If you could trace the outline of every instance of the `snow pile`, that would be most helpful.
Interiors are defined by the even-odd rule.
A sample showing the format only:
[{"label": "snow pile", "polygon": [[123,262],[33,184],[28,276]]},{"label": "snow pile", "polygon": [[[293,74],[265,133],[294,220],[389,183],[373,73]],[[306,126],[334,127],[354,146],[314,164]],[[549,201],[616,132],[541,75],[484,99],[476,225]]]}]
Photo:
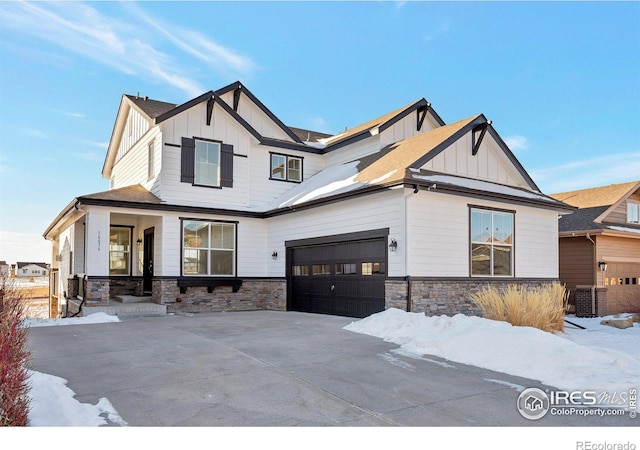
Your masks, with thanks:
[{"label": "snow pile", "polygon": [[43,319],[37,318],[29,319],[25,319],[25,325],[28,327],[45,327],[52,326],[71,325],[94,324],[99,323],[120,322],[119,318],[116,316],[109,315],[103,312],[99,312],[83,317],[76,317],[53,319]]},{"label": "snow pile", "polygon": [[29,371],[31,387],[29,394],[31,401],[29,415],[29,426],[97,426],[111,424],[126,426],[127,424],[120,416],[106,398],[101,398],[96,405],[81,403],[74,398],[75,394],[71,389],[66,386],[67,380],[55,376],[34,371]]},{"label": "snow pile", "polygon": [[[640,386],[640,358],[638,346],[630,353],[619,349],[597,345],[602,336],[610,333],[597,331],[592,339],[573,338],[580,333],[587,334],[592,332],[587,330],[572,331],[568,334],[553,334],[529,327],[514,327],[508,323],[463,315],[428,317],[421,313],[410,313],[395,309],[390,309],[345,326],[346,330],[378,337],[401,346],[401,350],[420,355],[435,355],[449,360],[536,380],[548,385],[567,390],[577,390],[620,391]],[[632,329],[615,331],[627,334],[637,344],[640,337],[640,328],[636,326]],[[610,343],[621,340],[618,333]]]}]

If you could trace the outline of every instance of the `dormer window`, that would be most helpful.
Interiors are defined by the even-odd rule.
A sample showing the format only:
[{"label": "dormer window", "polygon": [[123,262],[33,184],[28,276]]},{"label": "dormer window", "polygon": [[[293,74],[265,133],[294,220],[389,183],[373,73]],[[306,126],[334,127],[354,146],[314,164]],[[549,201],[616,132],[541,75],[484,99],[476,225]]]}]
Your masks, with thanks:
[{"label": "dormer window", "polygon": [[629,223],[633,223],[637,224],[640,223],[640,204],[637,203],[627,202],[627,222]]},{"label": "dormer window", "polygon": [[283,154],[271,153],[271,158],[270,179],[295,182],[302,182],[302,158]]}]

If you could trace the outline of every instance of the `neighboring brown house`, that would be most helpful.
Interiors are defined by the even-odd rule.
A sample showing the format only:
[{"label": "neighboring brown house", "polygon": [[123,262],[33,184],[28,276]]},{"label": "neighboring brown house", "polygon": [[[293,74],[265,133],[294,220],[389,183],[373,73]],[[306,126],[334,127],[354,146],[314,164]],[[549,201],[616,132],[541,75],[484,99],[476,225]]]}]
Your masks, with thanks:
[{"label": "neighboring brown house", "polygon": [[[562,216],[559,222],[559,253],[560,257],[559,272],[560,279],[570,290],[570,302],[577,307],[577,315],[591,315],[592,304],[596,303],[596,314],[601,315],[625,312],[640,312],[640,180],[626,183],[555,194],[550,197],[579,208],[571,214]],[[586,305],[580,303],[582,298],[586,298]],[[576,289],[578,289],[578,301],[576,304]]]}]

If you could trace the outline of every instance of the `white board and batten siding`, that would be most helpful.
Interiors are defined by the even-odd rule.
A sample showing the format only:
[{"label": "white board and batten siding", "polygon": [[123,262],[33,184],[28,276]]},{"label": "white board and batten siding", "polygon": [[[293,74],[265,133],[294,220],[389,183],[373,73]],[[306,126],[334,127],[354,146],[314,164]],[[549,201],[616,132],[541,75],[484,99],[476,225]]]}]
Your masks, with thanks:
[{"label": "white board and batten siding", "polygon": [[215,188],[199,186],[181,182],[181,148],[175,146],[181,146],[182,137],[210,139],[233,145],[235,155],[247,155],[255,139],[234,120],[219,106],[215,106],[212,117],[211,125],[206,125],[206,101],[161,123],[162,130],[163,150],[160,197],[166,203],[211,207],[249,209],[249,158],[235,156],[233,162],[233,188]]},{"label": "white board and batten siding", "polygon": [[[278,216],[268,219],[269,227],[268,251],[277,251],[278,256],[277,260],[270,263],[268,276],[285,277],[285,241],[330,236],[339,234],[368,231],[384,228],[389,228],[389,236],[396,239],[399,243],[404,241],[404,202],[402,189],[396,189],[338,202],[290,214]],[[400,244],[397,251],[389,253],[389,276],[398,276],[404,274],[404,255]]]},{"label": "white board and batten siding", "polygon": [[130,107],[124,128],[121,137],[115,161],[119,161],[138,141],[150,128],[150,124],[148,120],[133,107]]},{"label": "white board and batten siding", "polygon": [[422,169],[494,182],[511,186],[529,188],[528,184],[513,166],[511,162],[488,134],[484,138],[476,155],[472,155],[472,142],[471,133],[468,133],[425,164]]},{"label": "white board and batten siding", "polygon": [[470,224],[469,211],[470,205],[514,211],[514,232],[515,276],[519,278],[558,278],[558,248],[557,213],[549,210],[438,193],[437,191],[421,191],[407,197],[409,247],[407,256],[409,273],[413,276],[436,277],[470,277],[469,261],[470,257],[469,228]]}]

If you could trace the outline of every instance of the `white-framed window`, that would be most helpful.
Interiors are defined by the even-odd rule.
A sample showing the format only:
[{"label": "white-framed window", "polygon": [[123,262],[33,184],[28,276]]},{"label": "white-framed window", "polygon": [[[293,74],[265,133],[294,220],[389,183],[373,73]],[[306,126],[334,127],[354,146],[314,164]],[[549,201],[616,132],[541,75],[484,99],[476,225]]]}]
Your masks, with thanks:
[{"label": "white-framed window", "polygon": [[211,141],[195,140],[195,152],[194,183],[198,185],[211,186],[220,186],[220,159],[221,143]]},{"label": "white-framed window", "polygon": [[148,145],[148,179],[152,178],[155,174],[155,170],[154,145],[154,141],[151,141]]},{"label": "white-framed window", "polygon": [[235,276],[236,266],[236,223],[218,222],[184,219],[182,223],[183,233],[183,256],[182,261],[183,275],[188,276]]},{"label": "white-framed window", "polygon": [[132,231],[131,227],[119,226],[110,226],[109,253],[109,275],[131,275],[131,237]]},{"label": "white-framed window", "polygon": [[629,223],[633,223],[637,224],[640,223],[640,204],[631,202],[627,202],[627,222]]},{"label": "white-framed window", "polygon": [[478,208],[472,207],[470,211],[470,271],[472,276],[513,276],[514,254],[514,214],[509,212]]},{"label": "white-framed window", "polygon": [[302,158],[283,154],[271,153],[270,170],[270,179],[297,182],[302,182]]}]

